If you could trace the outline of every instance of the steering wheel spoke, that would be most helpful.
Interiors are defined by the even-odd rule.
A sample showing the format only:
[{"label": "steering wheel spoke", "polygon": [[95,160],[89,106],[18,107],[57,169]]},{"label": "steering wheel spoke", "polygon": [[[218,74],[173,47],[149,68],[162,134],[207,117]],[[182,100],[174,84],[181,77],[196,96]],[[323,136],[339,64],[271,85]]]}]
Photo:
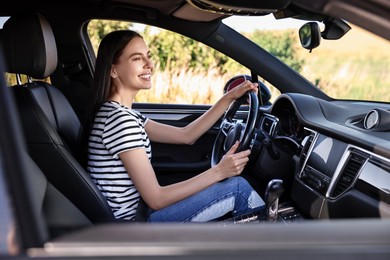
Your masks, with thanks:
[{"label": "steering wheel spoke", "polygon": [[234,122],[229,121],[225,119],[224,119],[222,123],[220,128],[221,134],[223,134],[225,138],[226,138],[229,132],[232,128],[233,126],[234,128]]}]

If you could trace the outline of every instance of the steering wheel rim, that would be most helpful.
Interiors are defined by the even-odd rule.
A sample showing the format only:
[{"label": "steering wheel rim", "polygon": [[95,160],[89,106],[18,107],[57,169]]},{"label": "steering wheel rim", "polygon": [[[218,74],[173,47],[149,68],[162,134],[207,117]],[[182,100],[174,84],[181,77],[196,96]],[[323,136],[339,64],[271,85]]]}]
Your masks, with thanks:
[{"label": "steering wheel rim", "polygon": [[[254,133],[257,116],[258,113],[259,103],[256,93],[253,91],[249,91],[244,95],[240,98],[235,100],[230,106],[226,112],[222,120],[219,131],[215,140],[212,151],[211,160],[211,166],[213,167],[218,164],[220,160],[227,152],[235,142],[235,141],[239,140],[240,142],[237,152],[239,152],[247,149],[251,149],[251,142],[252,142]],[[241,105],[248,100],[249,102],[249,109],[246,121],[244,129],[243,124],[233,121],[235,115]]]}]

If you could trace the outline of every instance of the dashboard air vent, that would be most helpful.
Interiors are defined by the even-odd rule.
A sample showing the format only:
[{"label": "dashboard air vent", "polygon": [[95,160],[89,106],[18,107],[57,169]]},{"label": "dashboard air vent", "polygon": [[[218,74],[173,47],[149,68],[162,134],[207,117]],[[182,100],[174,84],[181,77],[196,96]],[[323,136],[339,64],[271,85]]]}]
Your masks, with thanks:
[{"label": "dashboard air vent", "polygon": [[303,166],[307,157],[308,153],[315,136],[315,134],[313,131],[308,137],[308,138],[302,150],[302,152],[300,158],[300,168],[302,169]]},{"label": "dashboard air vent", "polygon": [[356,151],[352,151],[347,160],[344,168],[341,172],[339,177],[335,185],[335,187],[331,195],[331,197],[337,197],[351,187],[351,186],[354,182],[356,177],[360,170],[362,166],[368,158],[368,155],[364,153]]}]

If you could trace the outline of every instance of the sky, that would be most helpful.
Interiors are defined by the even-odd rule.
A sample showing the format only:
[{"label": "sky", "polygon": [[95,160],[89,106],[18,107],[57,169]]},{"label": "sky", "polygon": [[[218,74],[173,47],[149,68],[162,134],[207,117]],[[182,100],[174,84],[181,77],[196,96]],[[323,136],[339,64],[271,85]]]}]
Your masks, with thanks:
[{"label": "sky", "polygon": [[[304,23],[309,22],[307,21],[289,18],[282,19],[276,20],[272,14],[263,16],[233,16],[223,19],[223,22],[232,28],[239,32],[250,32],[256,29],[265,30],[274,30],[293,29],[297,29],[301,27]],[[143,31],[145,25],[141,24],[133,24],[134,28],[139,31]],[[156,28],[157,32],[159,30]]]},{"label": "sky", "polygon": [[4,23],[7,19],[8,18],[0,17],[0,28],[2,28]]},{"label": "sky", "polygon": [[283,29],[298,28],[302,25],[308,21],[299,20],[290,18],[276,20],[273,15],[267,15],[265,16],[234,16],[224,19],[224,23],[228,25],[238,31],[243,32],[249,32],[255,29],[268,29],[272,30]]},{"label": "sky", "polygon": [[[228,25],[238,31],[243,32],[249,32],[255,29],[272,29],[270,30],[279,29],[283,29],[298,28],[307,21],[303,21],[289,18],[285,19],[281,19],[275,22],[275,17],[271,14],[272,15],[260,16],[234,16],[224,19],[224,23]],[[6,19],[0,16],[0,28],[1,28]]]}]

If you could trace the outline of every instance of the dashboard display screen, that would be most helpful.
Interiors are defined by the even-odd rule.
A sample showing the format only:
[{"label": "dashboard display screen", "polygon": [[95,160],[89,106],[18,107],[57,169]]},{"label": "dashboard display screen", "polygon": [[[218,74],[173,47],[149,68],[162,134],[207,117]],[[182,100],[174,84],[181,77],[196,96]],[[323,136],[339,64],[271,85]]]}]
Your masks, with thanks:
[{"label": "dashboard display screen", "polygon": [[332,177],[343,154],[347,146],[345,143],[339,141],[321,134],[320,133],[316,141],[308,159],[307,164],[308,165],[325,175],[329,177]]}]

